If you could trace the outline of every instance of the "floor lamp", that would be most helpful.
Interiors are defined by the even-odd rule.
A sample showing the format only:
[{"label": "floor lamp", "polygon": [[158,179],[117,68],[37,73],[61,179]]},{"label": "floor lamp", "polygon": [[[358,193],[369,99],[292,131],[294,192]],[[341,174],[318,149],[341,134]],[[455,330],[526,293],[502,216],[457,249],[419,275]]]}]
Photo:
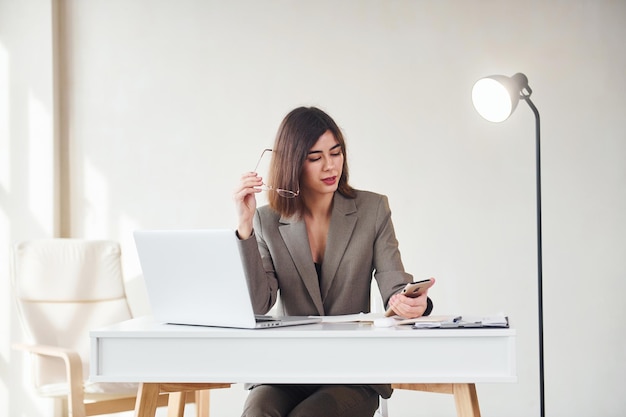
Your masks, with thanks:
[{"label": "floor lamp", "polygon": [[543,318],[542,271],[542,234],[541,211],[541,174],[540,151],[540,117],[537,109],[530,99],[532,91],[528,84],[528,79],[523,73],[517,73],[511,77],[495,75],[480,79],[474,85],[472,92],[472,98],[474,106],[479,114],[486,119],[493,122],[501,122],[507,119],[514,111],[520,99],[526,101],[535,115],[536,125],[536,194],[537,228],[538,284],[538,329],[539,351],[539,363],[540,413],[541,417],[545,417],[544,374]]}]

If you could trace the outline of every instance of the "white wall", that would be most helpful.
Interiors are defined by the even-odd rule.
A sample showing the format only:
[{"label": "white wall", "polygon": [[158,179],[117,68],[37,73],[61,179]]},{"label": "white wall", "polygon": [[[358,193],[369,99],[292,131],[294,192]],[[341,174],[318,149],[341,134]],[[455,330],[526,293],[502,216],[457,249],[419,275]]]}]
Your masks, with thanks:
[{"label": "white wall", "polygon": [[[549,416],[623,416],[626,412],[626,401],[620,391],[626,366],[624,326],[608,318],[623,317],[626,267],[626,49],[626,4],[622,1],[261,1],[67,1],[63,23],[71,38],[67,44],[69,84],[67,88],[71,171],[71,228],[73,237],[117,238],[123,245],[128,286],[137,314],[148,312],[131,234],[135,228],[235,227],[231,193],[241,172],[252,169],[261,150],[270,145],[281,117],[297,105],[317,105],[328,111],[345,131],[353,186],[388,194],[406,268],[417,277],[436,276],[439,281],[431,293],[438,312],[487,313],[505,311],[518,333],[518,384],[479,384],[478,391],[483,416],[525,416],[538,414],[534,118],[525,102],[504,124],[489,124],[472,109],[470,94],[473,83],[484,75],[526,73],[542,118],[546,407]],[[6,184],[0,191],[4,243],[53,233],[51,226],[32,227],[33,213],[15,208],[28,204],[32,185],[25,166],[36,158],[26,147],[30,111],[25,92],[30,90],[48,112],[52,112],[50,64],[38,65],[32,49],[47,41],[46,28],[37,26],[39,15],[49,13],[49,2],[30,0],[25,7],[0,0],[0,86],[9,83],[9,97],[0,95],[0,154],[7,148],[12,170],[11,187],[19,198],[10,199]],[[9,342],[2,338],[0,414],[32,416],[35,406],[23,407],[30,394],[21,384],[9,387],[9,381],[22,381],[22,356],[10,351]],[[455,415],[452,398],[430,394],[397,391],[388,405],[393,417]],[[238,416],[245,393],[241,387],[214,394],[214,415]],[[7,292],[1,291],[2,329],[10,328],[11,341],[20,337]],[[21,23],[38,28],[34,35]]]},{"label": "white wall", "polygon": [[12,243],[35,236],[49,236],[55,233],[56,219],[54,180],[55,176],[53,119],[54,107],[52,81],[52,30],[51,7],[48,1],[17,2],[6,0],[0,0],[0,416],[32,416],[43,415],[43,407],[49,404],[33,402],[26,388],[29,374],[24,355],[11,349],[11,343],[24,340],[15,312],[9,277],[9,251]]}]

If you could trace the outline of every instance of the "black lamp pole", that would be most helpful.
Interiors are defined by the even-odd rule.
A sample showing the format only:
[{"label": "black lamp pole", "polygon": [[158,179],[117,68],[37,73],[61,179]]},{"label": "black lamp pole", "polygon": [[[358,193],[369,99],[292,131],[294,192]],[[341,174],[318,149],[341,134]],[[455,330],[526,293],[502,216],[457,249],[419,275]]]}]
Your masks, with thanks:
[{"label": "black lamp pole", "polygon": [[526,101],[534,113],[536,122],[536,183],[537,227],[537,248],[538,270],[538,330],[539,352],[539,379],[540,397],[540,413],[541,417],[545,416],[544,370],[544,352],[543,329],[543,302],[542,279],[542,224],[541,181],[541,161],[540,138],[540,118],[539,113],[535,105],[530,99],[530,88],[526,87],[529,91],[528,95],[522,91],[520,97]]}]

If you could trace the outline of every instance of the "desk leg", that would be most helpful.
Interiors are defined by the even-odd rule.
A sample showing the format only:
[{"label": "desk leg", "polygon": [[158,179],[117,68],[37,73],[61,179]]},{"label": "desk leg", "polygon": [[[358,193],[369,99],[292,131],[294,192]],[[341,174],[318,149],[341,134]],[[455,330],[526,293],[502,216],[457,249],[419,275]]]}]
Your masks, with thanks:
[{"label": "desk leg", "polygon": [[197,413],[196,412],[197,417],[208,417],[210,414],[210,390],[200,390],[195,392],[195,397]]},{"label": "desk leg", "polygon": [[453,391],[458,417],[480,417],[480,412],[476,388],[474,383],[466,383],[462,384],[453,384]]},{"label": "desk leg", "polygon": [[154,417],[156,412],[158,399],[160,391],[160,387],[158,383],[141,383],[138,391],[135,408],[135,417]]},{"label": "desk leg", "polygon": [[183,417],[184,413],[185,404],[186,404],[185,398],[187,394],[184,390],[179,392],[170,392],[168,402],[168,412],[167,417]]}]

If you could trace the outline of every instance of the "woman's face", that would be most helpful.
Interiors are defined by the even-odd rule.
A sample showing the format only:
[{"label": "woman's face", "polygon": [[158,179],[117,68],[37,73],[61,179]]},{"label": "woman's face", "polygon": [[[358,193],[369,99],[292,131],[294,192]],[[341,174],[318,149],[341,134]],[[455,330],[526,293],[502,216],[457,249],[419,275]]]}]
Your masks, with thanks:
[{"label": "woman's face", "polygon": [[317,141],[309,151],[307,157],[304,162],[300,183],[301,190],[305,191],[309,194],[325,194],[334,193],[337,189],[342,172],[344,159],[343,150],[340,145],[331,132],[327,130]]}]

